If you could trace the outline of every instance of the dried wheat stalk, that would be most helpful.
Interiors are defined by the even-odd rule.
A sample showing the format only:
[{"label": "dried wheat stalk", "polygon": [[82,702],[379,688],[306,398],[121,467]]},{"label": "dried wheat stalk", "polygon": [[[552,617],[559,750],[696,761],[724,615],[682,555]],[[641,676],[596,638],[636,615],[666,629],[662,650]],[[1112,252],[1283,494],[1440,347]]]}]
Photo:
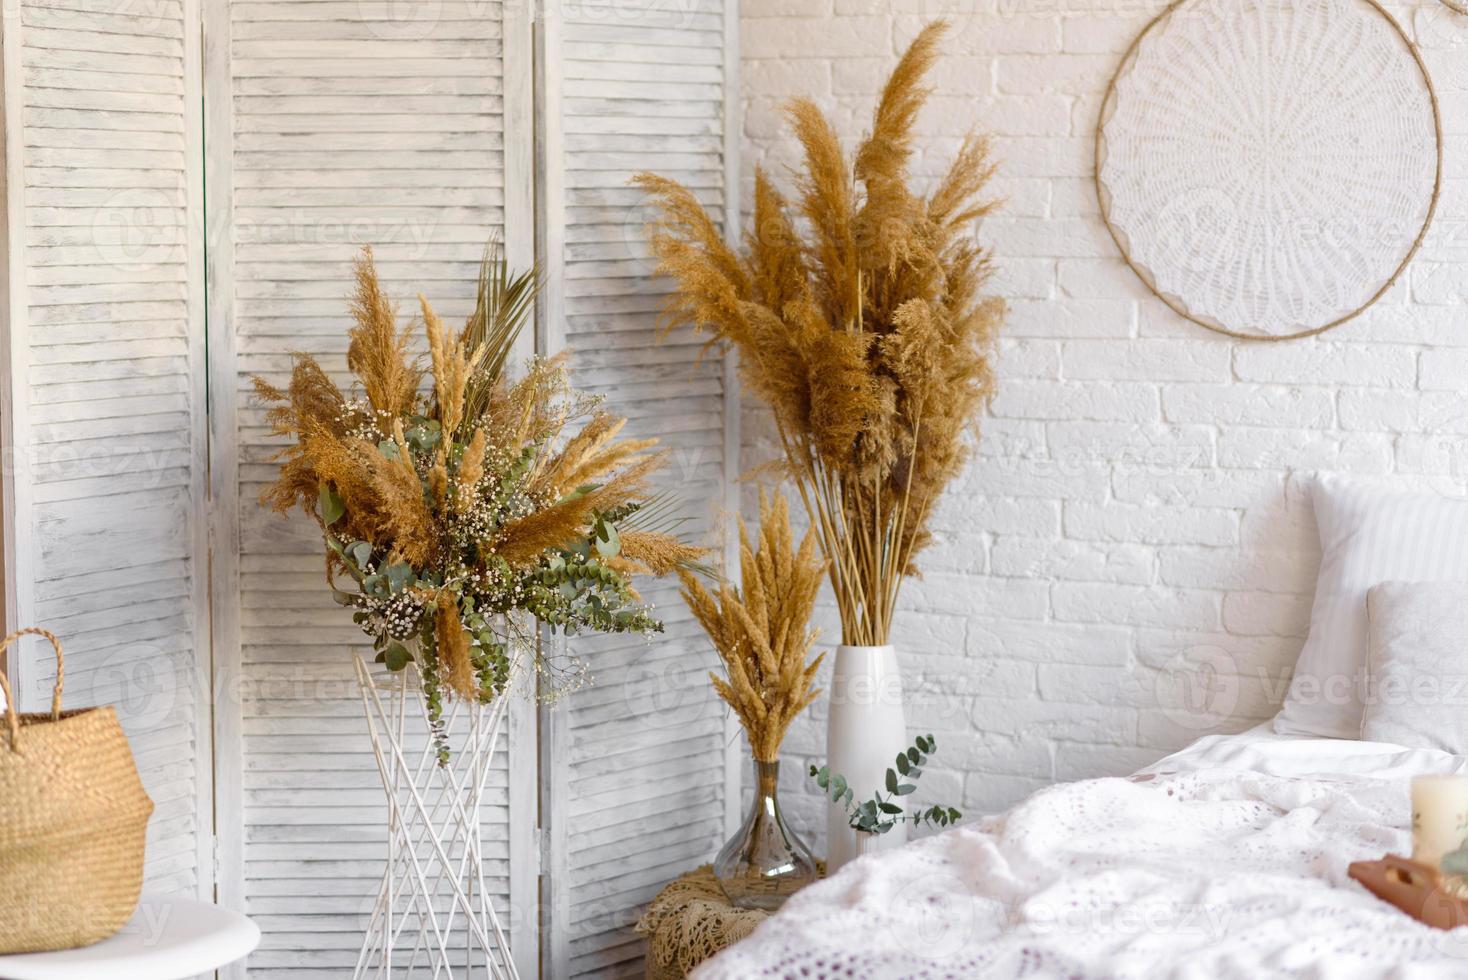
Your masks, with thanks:
[{"label": "dried wheat stalk", "polygon": [[727,680],[711,674],[713,686],[739,717],[757,761],[775,762],[790,722],[821,693],[810,686],[824,655],[805,662],[818,634],[807,626],[825,568],[809,533],[795,550],[785,498],[778,495],[772,500],[761,492],[758,549],[752,548],[744,522],[740,521],[742,592],[725,583],[714,596],[689,572],[680,572],[684,587],[682,596],[710,637],[726,669]]}]

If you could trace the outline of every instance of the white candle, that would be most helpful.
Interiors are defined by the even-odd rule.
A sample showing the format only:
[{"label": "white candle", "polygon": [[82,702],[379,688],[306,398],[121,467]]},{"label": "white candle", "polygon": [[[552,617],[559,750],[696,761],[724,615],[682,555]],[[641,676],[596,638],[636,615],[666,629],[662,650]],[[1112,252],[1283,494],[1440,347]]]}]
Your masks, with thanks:
[{"label": "white candle", "polygon": [[1413,859],[1437,868],[1444,854],[1457,850],[1468,838],[1468,776],[1416,776],[1412,782],[1412,801]]}]

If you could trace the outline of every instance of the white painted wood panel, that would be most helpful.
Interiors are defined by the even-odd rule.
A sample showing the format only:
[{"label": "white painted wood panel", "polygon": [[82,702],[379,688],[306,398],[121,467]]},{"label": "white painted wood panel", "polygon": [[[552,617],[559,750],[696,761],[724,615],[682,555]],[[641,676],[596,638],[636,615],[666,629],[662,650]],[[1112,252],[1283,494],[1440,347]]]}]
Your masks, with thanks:
[{"label": "white painted wood panel", "polygon": [[[709,535],[724,515],[737,462],[737,440],[728,437],[729,378],[720,357],[684,335],[660,340],[655,321],[668,284],[655,278],[641,229],[648,215],[629,179],[644,168],[675,177],[694,188],[716,213],[725,209],[732,136],[725,128],[729,38],[722,4],[715,0],[672,6],[650,0],[617,3],[576,3],[550,9],[543,36],[544,228],[554,294],[547,306],[545,341],[549,349],[571,348],[577,385],[605,395],[611,408],[628,416],[630,435],[659,437],[672,456],[662,484],[683,501],[691,533]],[[666,634],[655,639],[572,639],[569,649],[587,662],[594,683],[546,713],[546,793],[551,846],[551,930],[546,942],[549,976],[641,976],[643,944],[630,930],[644,906],[666,882],[711,858],[726,835],[730,798],[737,793],[737,770],[728,765],[726,714],[707,681],[714,655],[670,583],[645,590],[666,622]]]},{"label": "white painted wood panel", "polygon": [[[44,624],[64,638],[67,656],[65,705],[116,704],[155,809],[148,833],[146,888],[203,895],[212,892],[206,542],[203,530],[206,467],[202,235],[195,223],[203,186],[198,161],[199,54],[196,3],[174,0],[134,8],[21,0],[4,8],[9,310],[9,440],[18,461],[13,474],[15,621]],[[48,647],[37,644],[19,650],[12,660],[24,703],[31,711],[46,703],[55,670]]]},{"label": "white painted wood panel", "polygon": [[[150,842],[149,887],[213,892],[217,821],[220,901],[254,914],[267,935],[248,972],[278,978],[341,976],[353,962],[385,847],[384,813],[347,656],[366,645],[322,589],[320,546],[308,523],[262,514],[255,499],[273,475],[271,441],[245,383],[252,372],[283,380],[292,350],[311,351],[342,375],[350,258],[367,242],[406,307],[421,288],[447,317],[465,316],[484,238],[498,230],[519,267],[536,256],[532,136],[546,141],[540,234],[553,283],[541,349],[576,348],[575,377],[675,453],[666,483],[690,503],[694,531],[711,529],[728,499],[739,444],[730,411],[732,368],[686,342],[656,343],[653,325],[664,285],[652,281],[630,174],[646,166],[684,178],[714,207],[732,209],[730,13],[715,5],[583,4],[543,22],[555,63],[535,130],[531,8],[489,0],[404,4],[378,0],[168,0],[110,8],[61,0],[21,0],[3,9],[6,148],[7,437],[17,456],[4,506],[14,510],[12,606],[19,620],[56,626],[69,640],[69,703],[119,701],[157,809]],[[535,820],[539,803],[549,803],[551,976],[629,973],[641,954],[628,929],[640,906],[669,878],[712,855],[732,814],[727,723],[703,676],[712,659],[668,587],[649,591],[669,620],[665,639],[582,643],[597,685],[540,719],[524,704],[509,717],[511,751],[496,773],[487,828],[495,886],[509,910],[516,957],[527,977],[538,970]],[[13,663],[25,697],[35,705],[52,673],[40,650],[27,647]]]},{"label": "white painted wood panel", "polygon": [[[240,842],[224,851],[227,890],[263,928],[262,947],[248,960],[247,975],[282,979],[343,977],[354,963],[386,855],[386,811],[348,656],[369,647],[324,587],[320,536],[299,514],[290,521],[261,510],[256,500],[275,472],[268,458],[277,447],[247,389],[250,373],[284,382],[293,350],[313,353],[343,385],[352,260],[362,245],[371,244],[386,285],[410,318],[420,290],[451,323],[471,313],[478,262],[489,237],[501,236],[520,265],[532,255],[529,88],[504,81],[507,62],[528,82],[529,22],[497,1],[421,4],[324,0],[218,0],[208,9],[210,212],[224,239],[211,256],[211,335],[223,336],[212,372],[230,421],[215,420],[227,474],[215,485],[224,508],[214,529],[231,567],[216,573],[216,641],[241,693],[221,722],[222,832],[238,833]],[[489,885],[509,919],[516,958],[531,976],[536,968],[533,929],[535,770],[533,716],[527,704],[508,719],[511,737],[490,779],[485,824]]]}]

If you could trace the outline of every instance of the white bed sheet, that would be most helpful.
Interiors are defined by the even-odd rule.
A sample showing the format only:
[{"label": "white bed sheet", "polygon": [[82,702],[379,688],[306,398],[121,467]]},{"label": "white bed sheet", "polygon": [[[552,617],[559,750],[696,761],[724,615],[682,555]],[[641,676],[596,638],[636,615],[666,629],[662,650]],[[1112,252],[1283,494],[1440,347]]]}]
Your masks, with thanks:
[{"label": "white bed sheet", "polygon": [[811,980],[883,980],[1020,977],[1077,980],[1248,980],[1278,976],[1330,980],[1468,978],[1468,927],[1446,932],[1424,927],[1373,897],[1347,876],[1348,863],[1410,849],[1408,780],[1416,773],[1468,772],[1468,758],[1377,743],[1279,735],[1263,726],[1239,735],[1208,737],[1131,777],[1060,785],[1037,793],[1010,811],[845,867],[836,876],[803,890],[753,935],[697,970],[695,980],[802,977]]},{"label": "white bed sheet", "polygon": [[1242,770],[1286,777],[1336,777],[1349,776],[1390,779],[1407,779],[1416,774],[1468,773],[1468,758],[1432,749],[1412,749],[1386,743],[1277,734],[1269,721],[1242,733],[1202,737],[1190,746],[1144,769],[1140,773],[1156,774],[1214,769]]}]

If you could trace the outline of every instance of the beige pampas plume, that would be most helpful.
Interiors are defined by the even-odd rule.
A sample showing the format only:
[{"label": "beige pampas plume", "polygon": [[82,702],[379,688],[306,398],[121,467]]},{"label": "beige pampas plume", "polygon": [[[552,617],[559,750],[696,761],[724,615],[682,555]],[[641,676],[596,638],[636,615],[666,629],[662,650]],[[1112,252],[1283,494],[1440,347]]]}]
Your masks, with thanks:
[{"label": "beige pampas plume", "polygon": [[408,411],[416,400],[421,371],[408,359],[410,328],[397,328],[395,309],[381,288],[370,247],[366,247],[354,263],[355,291],[350,305],[355,323],[349,334],[348,365],[361,381],[369,402],[375,410],[387,417],[396,417]]},{"label": "beige pampas plume", "polygon": [[649,173],[633,179],[653,196],[658,215],[647,231],[660,272],[676,282],[664,312],[668,327],[691,326],[736,349],[746,390],[771,408],[784,456],[784,475],[793,480],[826,556],[846,644],[886,644],[901,582],[915,571],[914,559],[930,539],[928,523],[939,496],[968,460],[977,418],[994,393],[993,350],[1006,311],[1002,300],[983,295],[993,272],[989,254],[974,240],[975,223],[995,207],[983,194],[994,172],[988,139],[971,134],[929,196],[915,192],[909,169],[915,146],[914,127],[930,91],[923,80],[936,62],[945,24],[926,25],[903,55],[880,94],[869,133],[848,160],[834,126],[810,100],[793,100],[786,112],[804,155],[792,202],[787,202],[763,172],[756,172],[753,217],[742,256],[730,250],[690,189]]}]

